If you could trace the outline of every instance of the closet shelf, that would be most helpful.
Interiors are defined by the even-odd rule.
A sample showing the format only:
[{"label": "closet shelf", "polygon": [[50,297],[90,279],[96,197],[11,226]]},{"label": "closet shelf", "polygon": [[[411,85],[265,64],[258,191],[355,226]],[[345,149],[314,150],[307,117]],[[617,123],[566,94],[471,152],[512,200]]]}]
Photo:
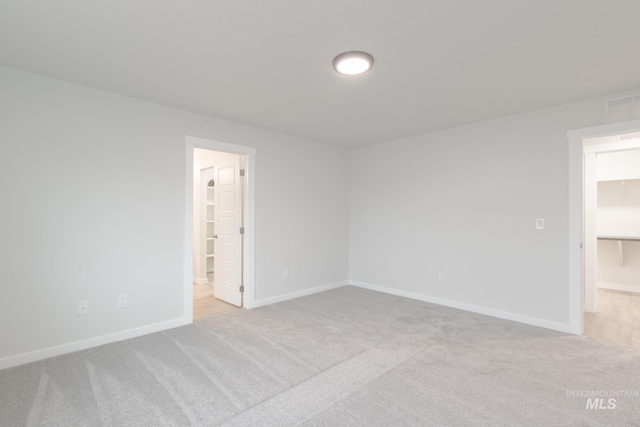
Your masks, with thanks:
[{"label": "closet shelf", "polygon": [[622,236],[602,235],[598,235],[597,238],[599,240],[606,240],[625,241],[640,241],[640,236]]},{"label": "closet shelf", "polygon": [[207,253],[206,258],[214,258],[214,254],[208,254]]},{"label": "closet shelf", "polygon": [[638,178],[632,178],[628,179],[619,179],[601,180],[597,180],[598,184],[611,184],[632,183],[640,183],[640,179]]}]

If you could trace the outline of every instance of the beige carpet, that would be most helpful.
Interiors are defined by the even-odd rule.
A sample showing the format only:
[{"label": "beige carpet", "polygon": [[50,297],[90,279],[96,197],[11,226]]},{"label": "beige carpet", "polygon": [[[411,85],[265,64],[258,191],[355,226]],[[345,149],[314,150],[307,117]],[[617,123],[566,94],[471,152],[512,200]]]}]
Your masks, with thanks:
[{"label": "beige carpet", "polygon": [[[248,426],[639,426],[640,422],[640,351],[625,347],[351,287],[346,287],[253,310],[240,310],[198,321],[192,325],[0,371],[0,426]],[[589,401],[593,394],[604,401]]]}]

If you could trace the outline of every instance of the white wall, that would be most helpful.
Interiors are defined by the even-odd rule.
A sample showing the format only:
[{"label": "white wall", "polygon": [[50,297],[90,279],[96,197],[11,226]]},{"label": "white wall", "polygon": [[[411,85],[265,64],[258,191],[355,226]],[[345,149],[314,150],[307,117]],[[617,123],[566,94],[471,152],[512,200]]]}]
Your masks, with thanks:
[{"label": "white wall", "polygon": [[[184,265],[185,134],[256,148],[256,300],[265,299],[348,279],[348,225],[347,152],[337,148],[13,70],[0,67],[0,183],[1,213],[0,367],[16,362],[12,356],[182,318],[184,271],[193,267]],[[77,300],[89,299],[89,316],[76,316]],[[117,310],[117,294],[128,293],[129,308]],[[290,279],[282,279],[282,268],[289,268]]]},{"label": "white wall", "polygon": [[597,265],[598,269],[597,284],[599,288],[610,289],[633,292],[640,292],[640,242],[622,242],[623,250],[624,265],[620,266],[620,259],[617,241],[605,240],[598,240],[598,256]]},{"label": "white wall", "polygon": [[[598,196],[597,223],[598,235],[640,237],[640,181],[632,181],[640,178],[640,150],[624,151],[598,154],[597,159],[598,179],[608,181],[598,183]],[[599,287],[629,291],[640,292],[640,242],[622,241],[623,255],[623,261],[622,266],[618,241],[606,240],[598,240],[597,279]]]},{"label": "white wall", "polygon": [[[397,293],[408,293],[491,314],[508,315],[512,318],[568,331],[569,317],[568,183],[568,130],[600,124],[603,120],[603,99],[587,101],[516,115],[354,150],[350,154],[350,279],[367,284],[376,285]],[[535,230],[535,218],[545,218],[546,230]],[[445,273],[446,284],[437,283],[438,272]]]},{"label": "white wall", "polygon": [[602,182],[598,183],[598,196],[597,225],[598,235],[611,236],[623,236],[636,237],[640,238],[640,181],[617,182]]},{"label": "white wall", "polygon": [[621,180],[640,179],[640,150],[629,150],[625,151],[621,151],[605,153],[599,153],[597,161],[598,165],[598,181]]}]

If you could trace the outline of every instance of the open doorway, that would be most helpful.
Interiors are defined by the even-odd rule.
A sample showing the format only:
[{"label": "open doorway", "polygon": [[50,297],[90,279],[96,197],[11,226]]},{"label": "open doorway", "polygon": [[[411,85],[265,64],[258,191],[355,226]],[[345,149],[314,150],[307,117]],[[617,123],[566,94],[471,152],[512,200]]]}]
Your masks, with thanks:
[{"label": "open doorway", "polygon": [[191,320],[238,309],[240,307],[252,308],[254,299],[254,200],[254,175],[255,149],[221,142],[186,136],[186,188],[185,223],[186,227],[185,252],[185,317]]},{"label": "open doorway", "polygon": [[242,252],[244,228],[244,156],[236,154],[199,148],[194,148],[194,201],[193,239],[194,265],[193,319],[196,319],[230,311],[242,306],[243,298],[242,274],[243,256]]},{"label": "open doorway", "polygon": [[584,204],[584,335],[619,344],[640,347],[640,313],[640,133],[621,133],[604,137],[588,138],[583,141],[584,166],[583,200]]},{"label": "open doorway", "polygon": [[[628,332],[621,332],[619,324],[605,326],[589,324],[599,312],[603,315],[600,319],[609,320],[613,317],[610,311],[610,295],[599,298],[604,292],[613,291],[619,292],[618,289],[608,289],[603,275],[598,276],[598,246],[604,242],[603,248],[613,241],[608,238],[633,237],[634,232],[629,222],[624,226],[620,218],[606,218],[611,212],[612,205],[620,206],[619,202],[611,203],[611,191],[615,191],[615,184],[609,181],[629,179],[631,175],[619,175],[622,169],[629,169],[631,174],[638,174],[629,153],[640,148],[640,120],[634,120],[572,131],[568,133],[570,144],[569,187],[569,229],[570,327],[570,331],[579,334],[594,335],[594,327],[600,329],[598,338],[607,339],[604,335],[610,335],[613,341],[620,342],[619,335],[628,335],[625,344],[633,345],[633,339],[640,331],[631,330],[631,338]],[[624,308],[620,307],[615,309],[615,318],[620,319],[631,316],[633,307],[626,304]],[[598,184],[600,180],[602,209],[599,216],[598,207]],[[599,177],[598,170],[598,156],[603,162]],[[605,190],[605,186],[614,186]],[[615,247],[618,241],[613,240]]]}]

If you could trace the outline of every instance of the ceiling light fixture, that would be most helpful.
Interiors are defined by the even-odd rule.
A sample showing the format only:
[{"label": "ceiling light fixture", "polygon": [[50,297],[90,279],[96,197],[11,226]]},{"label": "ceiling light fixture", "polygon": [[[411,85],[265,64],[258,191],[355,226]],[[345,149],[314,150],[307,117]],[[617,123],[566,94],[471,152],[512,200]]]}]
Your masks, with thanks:
[{"label": "ceiling light fixture", "polygon": [[348,75],[356,75],[364,73],[372,68],[374,60],[372,56],[366,52],[356,51],[350,51],[342,53],[334,58],[333,63],[333,67],[338,73]]}]

